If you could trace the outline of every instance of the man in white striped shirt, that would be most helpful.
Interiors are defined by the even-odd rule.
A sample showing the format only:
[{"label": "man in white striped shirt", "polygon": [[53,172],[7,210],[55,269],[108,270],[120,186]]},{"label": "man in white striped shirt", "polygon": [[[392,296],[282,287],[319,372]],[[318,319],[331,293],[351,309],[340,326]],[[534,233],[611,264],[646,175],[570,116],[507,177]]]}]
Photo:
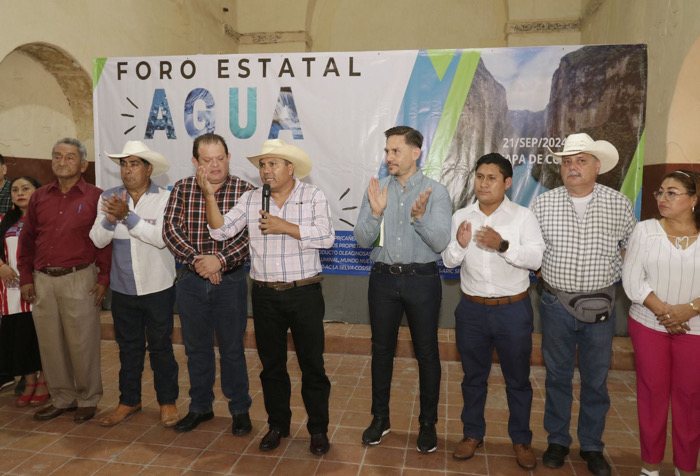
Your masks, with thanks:
[{"label": "man in white striped shirt", "polygon": [[[553,154],[561,164],[561,175],[564,185],[538,196],[531,207],[538,220],[546,246],[541,269],[544,287],[540,303],[540,314],[542,321],[542,350],[547,372],[544,424],[549,445],[542,458],[544,466],[558,468],[564,464],[572,439],[569,430],[573,397],[572,382],[577,354],[581,381],[580,406],[577,432],[580,445],[580,455],[588,464],[589,472],[601,476],[610,475],[611,468],[602,455],[604,447],[602,436],[610,403],[606,383],[615,331],[614,300],[614,285],[620,279],[622,270],[622,255],[636,221],[630,201],[620,192],[596,183],[597,176],[614,168],[619,158],[618,150],[610,143],[602,140],[595,141],[586,134],[573,134],[567,137],[563,152]],[[597,299],[599,304],[607,295],[607,305],[594,312],[588,312],[586,306],[574,309],[576,303]]]},{"label": "man in white striped shirt", "polygon": [[248,158],[260,171],[261,181],[270,188],[269,210],[263,204],[263,188],[244,193],[235,206],[222,217],[203,168],[197,171],[197,180],[206,200],[208,225],[213,238],[219,241],[234,236],[248,226],[251,263],[253,313],[257,346],[263,369],[260,375],[269,427],[259,446],[262,451],[269,451],[279,447],[281,438],[289,436],[291,420],[290,400],[291,386],[286,367],[287,357],[287,332],[290,327],[302,376],[302,396],[308,416],[307,428],[311,436],[310,451],[319,457],[331,448],[327,436],[329,416],[328,407],[330,382],[325,373],[323,354],[324,346],[323,316],[325,307],[320,283],[322,279],[319,249],[330,248],[334,242],[334,232],[327,200],[322,190],[299,180],[309,174],[312,166],[309,156],[299,147],[275,139],[264,142],[261,155]]}]

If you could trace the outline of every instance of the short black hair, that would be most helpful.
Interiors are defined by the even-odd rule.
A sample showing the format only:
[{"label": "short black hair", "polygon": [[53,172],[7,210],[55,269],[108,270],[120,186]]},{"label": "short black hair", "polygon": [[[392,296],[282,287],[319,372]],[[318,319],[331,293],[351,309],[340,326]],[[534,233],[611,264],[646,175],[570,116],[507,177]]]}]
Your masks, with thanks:
[{"label": "short black hair", "polygon": [[195,140],[193,144],[193,157],[199,160],[199,152],[198,150],[200,143],[204,142],[205,143],[212,144],[221,143],[225,150],[225,154],[228,155],[228,148],[226,142],[223,137],[217,134],[213,133],[205,133],[205,134],[198,136]]},{"label": "short black hair", "polygon": [[508,178],[512,178],[513,174],[513,170],[511,162],[504,157],[498,153],[490,153],[485,155],[478,159],[475,170],[478,170],[479,167],[484,164],[493,164],[497,165],[504,178],[504,180]]},{"label": "short black hair", "polygon": [[423,139],[423,135],[418,131],[408,126],[395,126],[385,131],[385,136],[387,139],[391,136],[399,135],[404,137],[406,144],[416,147],[420,149],[422,147]]},{"label": "short black hair", "polygon": [[0,154],[0,166],[4,165],[5,161],[4,162],[4,158],[2,154]]}]

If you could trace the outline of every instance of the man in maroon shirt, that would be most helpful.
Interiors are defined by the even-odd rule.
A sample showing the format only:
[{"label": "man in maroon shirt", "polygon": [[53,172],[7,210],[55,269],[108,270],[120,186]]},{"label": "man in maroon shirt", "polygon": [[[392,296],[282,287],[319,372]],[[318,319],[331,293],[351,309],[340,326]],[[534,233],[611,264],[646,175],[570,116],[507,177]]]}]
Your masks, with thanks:
[{"label": "man in maroon shirt", "polygon": [[18,264],[22,297],[33,304],[33,314],[46,381],[53,400],[52,404],[34,414],[37,420],[50,420],[67,411],[77,410],[73,421],[80,423],[92,418],[102,394],[100,366],[100,330],[99,308],[108,287],[111,261],[111,245],[101,249],[96,248],[88,236],[95,219],[101,189],[85,182],[81,175],[88,167],[86,148],[79,140],[64,137],[55,144],[52,151],[52,169],[58,180],[37,190],[30,199],[21,236]]}]

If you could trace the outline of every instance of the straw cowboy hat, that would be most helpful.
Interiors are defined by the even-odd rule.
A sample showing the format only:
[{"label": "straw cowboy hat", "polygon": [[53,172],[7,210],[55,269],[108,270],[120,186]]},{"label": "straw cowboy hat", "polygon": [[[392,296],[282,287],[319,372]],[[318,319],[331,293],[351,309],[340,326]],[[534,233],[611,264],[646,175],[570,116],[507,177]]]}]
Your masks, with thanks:
[{"label": "straw cowboy hat", "polygon": [[599,174],[603,174],[613,169],[618,162],[619,158],[619,154],[614,145],[607,141],[603,140],[594,141],[588,134],[582,133],[576,133],[568,136],[565,141],[564,148],[561,152],[554,152],[549,148],[549,152],[556,157],[555,161],[559,164],[561,158],[565,156],[575,155],[579,153],[587,153],[596,157],[601,164]]},{"label": "straw cowboy hat", "polygon": [[286,160],[294,165],[294,173],[297,178],[301,179],[307,176],[310,172],[312,168],[312,164],[309,155],[299,147],[286,143],[280,139],[273,139],[264,141],[262,148],[262,154],[256,156],[248,157],[248,160],[259,169],[259,161],[264,158],[281,158]]},{"label": "straw cowboy hat", "polygon": [[124,146],[121,154],[112,154],[105,152],[108,157],[117,164],[120,165],[120,160],[130,156],[135,156],[147,161],[154,167],[151,176],[154,177],[163,174],[169,170],[169,164],[166,158],[162,154],[150,150],[142,141],[127,141]]}]

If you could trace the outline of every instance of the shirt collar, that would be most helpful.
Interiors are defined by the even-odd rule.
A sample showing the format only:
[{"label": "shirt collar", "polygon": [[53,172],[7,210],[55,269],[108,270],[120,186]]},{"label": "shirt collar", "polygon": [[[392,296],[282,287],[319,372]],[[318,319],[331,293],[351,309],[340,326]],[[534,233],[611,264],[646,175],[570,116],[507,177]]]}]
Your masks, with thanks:
[{"label": "shirt collar", "polygon": [[[419,168],[415,173],[406,180],[406,187],[405,185],[406,190],[412,189],[416,186],[422,181],[423,177],[422,171]],[[403,188],[403,187],[399,181],[395,176],[391,176],[395,183]]]},{"label": "shirt collar", "polygon": [[[505,195],[503,200],[499,206],[490,216],[493,216],[498,213],[503,212],[513,216],[515,208],[515,203],[510,201],[507,195]],[[472,204],[468,208],[468,212],[474,212],[486,217],[479,207],[478,200]]]},{"label": "shirt collar", "polygon": [[[84,194],[87,186],[87,184],[81,174],[81,176],[77,182],[73,185],[69,191],[69,192],[75,188],[77,188],[80,192]],[[60,188],[58,182],[57,178],[56,180],[47,186],[50,188],[54,188],[60,192],[61,193],[63,193]]]}]

